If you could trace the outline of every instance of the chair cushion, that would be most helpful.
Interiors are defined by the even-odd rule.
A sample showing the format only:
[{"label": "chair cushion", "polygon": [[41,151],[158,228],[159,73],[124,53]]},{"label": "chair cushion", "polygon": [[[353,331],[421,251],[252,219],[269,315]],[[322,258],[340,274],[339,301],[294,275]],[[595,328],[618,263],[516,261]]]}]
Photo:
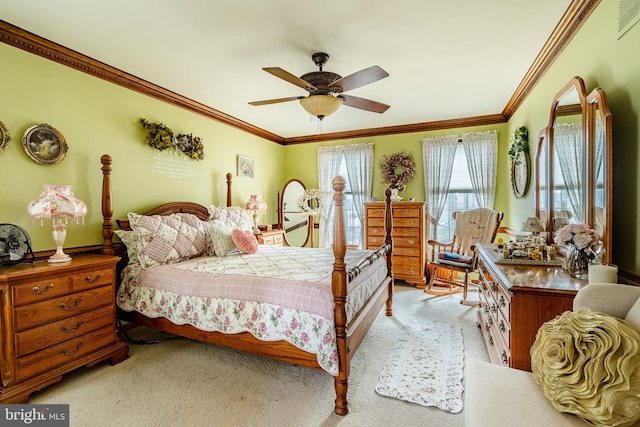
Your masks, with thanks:
[{"label": "chair cushion", "polygon": [[439,252],[438,257],[439,261],[452,261],[457,263],[466,264],[471,264],[473,258],[470,256],[463,255],[455,253],[445,252]]}]

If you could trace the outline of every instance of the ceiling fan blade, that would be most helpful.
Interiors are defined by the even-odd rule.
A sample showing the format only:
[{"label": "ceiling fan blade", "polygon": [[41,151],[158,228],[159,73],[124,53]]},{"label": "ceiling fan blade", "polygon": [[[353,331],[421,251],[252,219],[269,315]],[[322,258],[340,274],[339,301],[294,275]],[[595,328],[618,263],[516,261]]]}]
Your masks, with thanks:
[{"label": "ceiling fan blade", "polygon": [[316,90],[316,88],[312,85],[298,77],[278,67],[266,67],[268,68],[263,68],[263,70],[270,73],[275,76],[280,78],[286,81],[302,88],[306,90]]},{"label": "ceiling fan blade", "polygon": [[353,96],[349,95],[344,95],[342,94],[338,96],[343,99],[343,104],[350,107],[378,113],[384,113],[390,106],[386,104],[381,103],[367,99]]},{"label": "ceiling fan blade", "polygon": [[389,74],[378,66],[372,66],[344,77],[331,84],[329,90],[335,93],[339,93],[349,91],[380,80],[389,76]]},{"label": "ceiling fan blade", "polygon": [[263,105],[278,103],[292,101],[297,100],[303,98],[302,96],[297,96],[299,97],[291,97],[274,99],[259,101],[249,102],[250,105],[258,106]]}]

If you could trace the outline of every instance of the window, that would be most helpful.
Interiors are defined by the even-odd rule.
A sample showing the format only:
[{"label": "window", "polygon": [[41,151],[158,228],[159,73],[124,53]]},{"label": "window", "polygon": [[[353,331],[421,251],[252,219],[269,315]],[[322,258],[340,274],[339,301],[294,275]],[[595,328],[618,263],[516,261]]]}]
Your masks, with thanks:
[{"label": "window", "polygon": [[349,246],[362,248],[364,243],[363,234],[364,212],[364,203],[371,200],[371,195],[373,163],[373,142],[343,146],[318,147],[318,183],[325,201],[323,211],[320,216],[320,247],[327,247],[332,244],[333,234],[333,197],[332,181],[335,176],[340,175],[345,181],[345,198],[343,208],[345,216],[345,224],[346,242]]},{"label": "window", "polygon": [[456,149],[450,185],[442,215],[436,229],[436,240],[443,242],[450,242],[453,238],[455,227],[455,221],[452,217],[453,211],[464,211],[478,208],[479,207],[473,192],[469,170],[463,145],[459,143]]},{"label": "window", "polygon": [[[360,237],[363,232],[363,228],[362,223],[357,213],[347,171],[347,167],[345,158],[343,155],[340,164],[340,168],[339,175],[345,179],[345,188],[344,192],[345,196],[343,210],[344,208],[345,220],[346,242],[348,246],[360,247]],[[333,237],[333,220],[328,224],[329,232],[329,236]]]}]

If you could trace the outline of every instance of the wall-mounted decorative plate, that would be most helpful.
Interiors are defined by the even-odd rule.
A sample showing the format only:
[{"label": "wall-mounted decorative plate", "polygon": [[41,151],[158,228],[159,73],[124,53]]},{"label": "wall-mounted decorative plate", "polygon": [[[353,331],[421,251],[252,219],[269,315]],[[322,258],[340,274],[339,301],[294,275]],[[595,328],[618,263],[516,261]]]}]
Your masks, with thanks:
[{"label": "wall-mounted decorative plate", "polygon": [[35,161],[43,165],[53,165],[62,161],[66,155],[67,149],[66,141],[60,132],[48,124],[40,124],[27,129],[22,138],[22,143],[23,147],[29,156]]},{"label": "wall-mounted decorative plate", "polygon": [[4,124],[0,121],[0,153],[2,153],[7,147],[11,139],[11,137],[7,129]]},{"label": "wall-mounted decorative plate", "polygon": [[511,172],[511,182],[514,195],[517,199],[522,198],[527,192],[530,182],[530,158],[528,152],[520,152],[512,159]]}]

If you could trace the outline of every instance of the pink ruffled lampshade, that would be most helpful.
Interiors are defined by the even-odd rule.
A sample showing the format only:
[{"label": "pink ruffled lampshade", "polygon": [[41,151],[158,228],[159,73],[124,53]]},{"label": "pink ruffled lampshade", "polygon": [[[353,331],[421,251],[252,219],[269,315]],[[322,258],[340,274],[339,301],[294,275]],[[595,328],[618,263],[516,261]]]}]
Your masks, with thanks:
[{"label": "pink ruffled lampshade", "polygon": [[57,247],[56,254],[49,258],[49,262],[66,262],[72,259],[61,250],[66,236],[66,224],[69,218],[76,218],[76,224],[81,219],[84,224],[84,217],[87,213],[87,207],[85,203],[75,197],[72,191],[72,186],[68,185],[44,185],[42,194],[35,200],[29,203],[28,208],[28,212],[32,220],[32,227],[35,219],[40,219],[41,225],[46,221],[52,219],[52,234]]}]

